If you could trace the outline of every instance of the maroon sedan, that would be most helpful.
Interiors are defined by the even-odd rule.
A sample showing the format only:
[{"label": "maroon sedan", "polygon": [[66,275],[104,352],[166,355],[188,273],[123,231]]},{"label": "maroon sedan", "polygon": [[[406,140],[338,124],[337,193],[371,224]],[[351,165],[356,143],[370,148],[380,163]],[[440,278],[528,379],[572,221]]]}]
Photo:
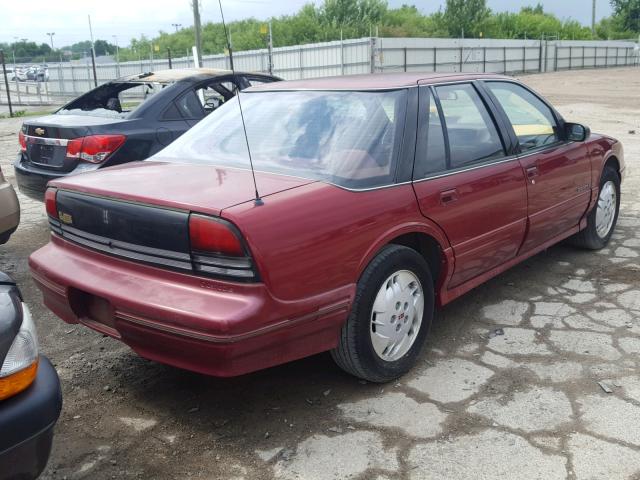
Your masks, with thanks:
[{"label": "maroon sedan", "polygon": [[[250,89],[241,95],[247,134],[245,139],[238,103],[230,101],[152,159],[52,182],[45,195],[52,235],[50,243],[32,255],[29,263],[46,305],[66,322],[82,324],[126,343],[141,356],[186,369],[218,376],[238,375],[330,350],[338,365],[354,375],[375,382],[388,381],[406,372],[415,363],[428,332],[434,310],[519,262],[568,237],[587,249],[600,249],[608,243],[616,224],[624,166],[622,145],[613,138],[590,133],[587,127],[566,121],[534,91],[510,78],[494,75],[397,74],[357,76],[276,83]],[[256,201],[246,142],[251,150],[260,200]]]}]

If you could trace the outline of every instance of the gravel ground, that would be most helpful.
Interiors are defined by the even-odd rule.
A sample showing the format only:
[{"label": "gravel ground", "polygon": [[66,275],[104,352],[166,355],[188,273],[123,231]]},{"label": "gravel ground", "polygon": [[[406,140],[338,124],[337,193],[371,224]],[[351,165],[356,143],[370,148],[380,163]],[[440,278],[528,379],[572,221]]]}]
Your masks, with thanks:
[{"label": "gravel ground", "polygon": [[[553,247],[478,288],[441,311],[417,368],[399,381],[385,386],[362,383],[340,372],[326,354],[234,379],[215,379],[156,364],[137,357],[127,347],[80,326],[66,325],[46,310],[27,270],[27,255],[48,241],[48,230],[42,206],[21,196],[24,221],[8,244],[0,248],[0,268],[16,277],[38,324],[43,353],[49,356],[59,371],[64,393],[64,405],[45,479],[174,478],[234,479],[513,479],[597,479],[640,478],[640,264],[640,68],[568,72],[528,76],[524,80],[552,100],[566,118],[618,137],[624,143],[628,168],[619,223],[609,247],[595,254],[562,245]],[[0,164],[11,180],[20,120],[0,120]],[[613,393],[605,393],[598,382],[608,385]]]}]

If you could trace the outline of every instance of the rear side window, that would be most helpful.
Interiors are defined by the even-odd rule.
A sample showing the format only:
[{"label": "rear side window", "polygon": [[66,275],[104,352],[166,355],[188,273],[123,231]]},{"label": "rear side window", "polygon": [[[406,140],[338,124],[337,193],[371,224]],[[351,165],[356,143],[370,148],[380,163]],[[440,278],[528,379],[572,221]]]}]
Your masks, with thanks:
[{"label": "rear side window", "polygon": [[545,146],[556,142],[560,140],[556,121],[549,107],[538,98],[526,89],[516,84],[505,82],[488,82],[486,84],[498,100],[509,120],[519,141],[521,152]]},{"label": "rear side window", "polygon": [[420,107],[424,109],[420,112],[419,123],[420,121],[418,156],[415,163],[414,179],[418,179],[423,178],[431,174],[444,171],[447,167],[446,149],[442,121],[435,101],[433,95],[429,89],[424,89],[428,94],[428,101]]},{"label": "rear side window", "polygon": [[199,119],[203,118],[205,114],[203,110],[201,101],[193,90],[191,90],[181,97],[175,102],[178,109],[182,115],[186,119]]},{"label": "rear side window", "polygon": [[443,113],[449,141],[450,153],[450,167],[454,169],[504,156],[504,149],[499,134],[493,121],[479,95],[471,84],[457,84],[436,87],[436,91],[441,103]]}]

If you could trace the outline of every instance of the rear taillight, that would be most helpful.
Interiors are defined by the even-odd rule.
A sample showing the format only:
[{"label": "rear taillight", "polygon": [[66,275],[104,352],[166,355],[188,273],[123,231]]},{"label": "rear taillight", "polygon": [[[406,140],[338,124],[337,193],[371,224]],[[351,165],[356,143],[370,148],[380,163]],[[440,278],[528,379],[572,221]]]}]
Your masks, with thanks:
[{"label": "rear taillight", "polygon": [[51,217],[57,220],[58,218],[58,213],[56,199],[57,190],[53,188],[48,188],[45,193],[45,206],[47,214]]},{"label": "rear taillight", "polygon": [[221,219],[199,215],[191,214],[189,220],[189,228],[191,255],[195,271],[231,278],[249,280],[257,277],[249,251],[245,246],[238,231],[232,224]]},{"label": "rear taillight", "polygon": [[20,147],[22,152],[25,152],[27,148],[26,139],[26,138],[22,130],[18,133]]},{"label": "rear taillight", "polygon": [[125,135],[94,135],[90,136],[77,138],[68,141],[66,154],[67,158],[77,159],[92,163],[100,163],[122,146],[126,139]]}]

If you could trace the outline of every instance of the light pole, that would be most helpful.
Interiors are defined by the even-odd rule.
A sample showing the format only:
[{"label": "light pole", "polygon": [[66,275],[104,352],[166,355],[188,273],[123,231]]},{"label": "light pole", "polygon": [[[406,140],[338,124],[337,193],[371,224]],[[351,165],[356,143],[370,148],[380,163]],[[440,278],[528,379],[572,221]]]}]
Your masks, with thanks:
[{"label": "light pole", "polygon": [[52,51],[54,50],[53,39],[54,34],[55,36],[55,32],[48,32],[50,33],[46,33],[50,38],[51,47]]},{"label": "light pole", "polygon": [[117,72],[117,76],[120,77],[120,73],[119,56],[119,49],[117,35],[112,35],[112,38],[114,38],[116,49],[116,56]]},{"label": "light pole", "polygon": [[15,47],[20,37],[14,36],[14,42],[12,46],[13,64],[14,71],[15,71],[16,65]]},{"label": "light pole", "polygon": [[170,24],[175,28],[176,33],[177,33],[179,29],[182,25],[183,24],[175,23]]}]

